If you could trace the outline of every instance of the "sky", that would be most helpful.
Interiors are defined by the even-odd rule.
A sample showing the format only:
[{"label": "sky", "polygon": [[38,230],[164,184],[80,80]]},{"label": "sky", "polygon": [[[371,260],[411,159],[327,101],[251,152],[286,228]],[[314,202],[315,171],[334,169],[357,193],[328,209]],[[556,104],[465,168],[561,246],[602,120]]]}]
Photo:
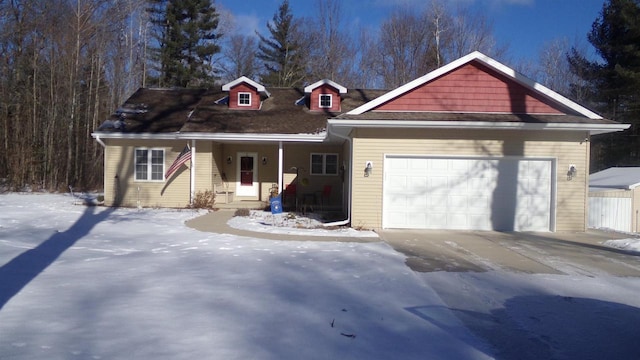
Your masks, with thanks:
[{"label": "sky", "polygon": [[[572,44],[579,40],[587,45],[586,37],[594,21],[598,17],[605,0],[451,0],[444,2],[451,4],[455,2],[470,6],[474,10],[482,11],[493,24],[495,36],[501,45],[507,44],[509,48],[508,56],[513,59],[536,61],[540,49],[545,43],[558,39],[565,38]],[[392,10],[399,5],[421,8],[429,2],[425,0],[342,0],[342,7],[345,13],[345,22],[354,26],[354,29],[362,26],[376,30]],[[266,35],[266,23],[271,20],[282,0],[215,0],[216,4],[232,13],[236,19],[237,31],[244,34],[252,34],[256,30]],[[289,0],[294,16],[305,17],[313,15],[316,4],[316,0]]]},{"label": "sky", "polygon": [[[86,207],[64,194],[8,194],[0,194],[0,358],[17,360],[88,359],[450,359],[624,359],[640,359],[637,327],[640,320],[640,278],[612,276],[574,261],[557,259],[532,247],[513,243],[512,248],[533,260],[557,270],[559,274],[510,272],[472,252],[474,248],[452,236],[442,243],[454,251],[469,252],[487,272],[413,272],[406,264],[407,258],[382,241],[288,241],[259,239],[264,224],[248,220],[242,227],[256,231],[256,237],[204,232],[187,227],[184,222],[203,213],[195,210]],[[296,227],[288,228],[287,234],[308,235],[310,230]],[[639,239],[627,239],[627,243],[637,244]]]}]

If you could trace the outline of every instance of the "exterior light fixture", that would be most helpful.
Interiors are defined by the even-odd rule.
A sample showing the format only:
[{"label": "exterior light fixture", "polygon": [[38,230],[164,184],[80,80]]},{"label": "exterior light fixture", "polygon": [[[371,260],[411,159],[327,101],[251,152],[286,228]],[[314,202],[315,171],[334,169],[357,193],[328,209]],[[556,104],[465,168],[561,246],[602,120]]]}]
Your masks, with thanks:
[{"label": "exterior light fixture", "polygon": [[268,161],[267,157],[262,157],[262,163],[263,165],[267,165]]},{"label": "exterior light fixture", "polygon": [[231,164],[232,162],[232,156],[228,156],[226,160],[227,165],[228,164]]},{"label": "exterior light fixture", "polygon": [[371,161],[367,161],[365,167],[364,171],[364,175],[365,177],[369,177],[372,173],[373,168],[373,164]]},{"label": "exterior light fixture", "polygon": [[574,164],[570,164],[569,167],[567,174],[567,180],[572,180],[577,174],[577,169],[575,165]]}]

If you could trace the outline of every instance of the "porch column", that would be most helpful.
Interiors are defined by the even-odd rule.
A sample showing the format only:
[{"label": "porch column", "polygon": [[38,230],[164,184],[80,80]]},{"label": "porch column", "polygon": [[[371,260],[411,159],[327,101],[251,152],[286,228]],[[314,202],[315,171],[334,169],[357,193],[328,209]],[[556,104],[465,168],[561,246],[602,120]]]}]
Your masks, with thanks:
[{"label": "porch column", "polygon": [[192,140],[191,149],[191,158],[190,179],[190,205],[193,205],[193,203],[195,195],[195,175],[196,177],[195,168],[196,164],[195,160],[196,150],[196,139]]},{"label": "porch column", "polygon": [[278,146],[278,190],[281,195],[283,192],[283,145],[282,141],[279,141]]}]

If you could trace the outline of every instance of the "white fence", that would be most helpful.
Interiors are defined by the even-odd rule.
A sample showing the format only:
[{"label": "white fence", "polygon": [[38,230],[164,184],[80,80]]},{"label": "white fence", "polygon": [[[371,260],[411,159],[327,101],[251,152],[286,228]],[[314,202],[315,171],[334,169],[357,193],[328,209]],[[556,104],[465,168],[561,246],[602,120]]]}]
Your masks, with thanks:
[{"label": "white fence", "polygon": [[625,232],[632,232],[632,202],[630,198],[589,197],[589,207],[588,226],[591,228],[605,228]]}]

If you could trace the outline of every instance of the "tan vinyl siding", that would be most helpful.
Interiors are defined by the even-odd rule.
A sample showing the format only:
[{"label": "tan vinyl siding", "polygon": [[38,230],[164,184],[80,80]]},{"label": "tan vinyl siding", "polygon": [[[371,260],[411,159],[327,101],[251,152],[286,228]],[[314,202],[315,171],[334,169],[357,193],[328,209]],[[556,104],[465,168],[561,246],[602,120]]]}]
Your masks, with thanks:
[{"label": "tan vinyl siding", "polygon": [[[586,227],[586,175],[588,171],[588,142],[580,142],[585,139],[585,134],[555,131],[494,131],[428,130],[417,129],[401,130],[358,129],[354,136],[352,225],[356,227],[373,228],[380,228],[382,223],[382,186],[384,170],[384,157],[391,154],[402,155],[471,156],[493,157],[510,156],[520,156],[556,159],[556,231],[584,231]],[[364,169],[366,161],[374,161],[373,173],[368,177],[364,177]],[[571,181],[567,179],[567,172],[570,164],[575,164],[578,171]]]},{"label": "tan vinyl siding", "polygon": [[213,190],[213,168],[215,165],[213,161],[212,146],[212,142],[208,141],[197,141],[195,145],[195,170],[195,193],[204,192],[204,191]]},{"label": "tan vinyl siding", "polygon": [[[278,182],[277,177],[277,169],[278,165],[277,154],[277,145],[229,144],[223,144],[220,148],[221,153],[220,158],[221,160],[219,170],[220,178],[227,180],[222,182],[224,187],[228,187],[229,191],[235,192],[238,180],[238,153],[257,153],[257,163],[256,167],[257,171],[257,180],[259,183],[259,189],[258,196],[250,196],[240,197],[234,194],[234,199],[239,201],[246,200],[253,200],[268,201],[269,197],[269,190],[273,184]],[[267,157],[267,165],[262,164],[262,157]],[[227,157],[231,157],[231,164],[227,163]]]},{"label": "tan vinyl siding", "polygon": [[[274,144],[244,144],[220,143],[198,140],[195,144],[195,193],[215,189],[218,197],[223,197],[225,189],[229,191],[234,201],[255,200],[268,201],[272,190],[278,184],[278,146]],[[185,207],[189,205],[190,187],[190,169],[186,166],[181,167],[168,181],[134,181],[134,152],[136,148],[156,148],[165,150],[165,172],[185,146],[185,141],[135,140],[108,139],[105,151],[105,205],[156,207]],[[339,164],[343,161],[342,145],[310,144],[284,144],[284,164],[285,180],[294,181],[297,173],[290,169],[295,166],[299,168],[300,181],[299,196],[306,194],[314,195],[326,185],[332,185],[331,204],[338,207],[342,194],[342,183],[339,175],[310,175],[310,153],[337,153]],[[258,196],[239,197],[234,193],[238,178],[238,153],[255,153],[257,157],[257,180],[259,184]],[[227,157],[231,157],[231,164],[227,163]],[[262,164],[264,157],[267,164]]]},{"label": "tan vinyl siding", "polygon": [[295,179],[295,171],[289,169],[296,166],[298,169],[298,196],[304,196],[306,194],[315,196],[321,192],[325,186],[331,186],[331,192],[329,202],[332,206],[338,206],[342,195],[342,183],[339,174],[331,174],[323,175],[311,174],[310,170],[312,153],[323,154],[338,154],[338,167],[342,164],[344,159],[341,145],[311,144],[285,144],[284,149],[285,153],[284,162],[285,179],[290,179],[289,184]]},{"label": "tan vinyl siding", "polygon": [[159,148],[165,150],[165,172],[185,146],[185,141],[129,140],[109,139],[105,153],[105,205],[112,206],[174,207],[184,207],[189,205],[190,174],[188,169],[185,165],[180,169],[167,181],[134,181],[134,153],[136,148]]},{"label": "tan vinyl siding", "polygon": [[[341,182],[340,186],[344,194],[342,201],[342,208],[347,210],[348,212],[349,208],[351,195],[350,190],[352,189],[348,185],[350,181],[349,174],[346,172],[350,172],[352,168],[351,159],[351,144],[346,140],[343,145],[343,155],[342,160],[338,162],[343,166],[340,180]],[[350,214],[346,214],[349,218],[350,218]]]}]

